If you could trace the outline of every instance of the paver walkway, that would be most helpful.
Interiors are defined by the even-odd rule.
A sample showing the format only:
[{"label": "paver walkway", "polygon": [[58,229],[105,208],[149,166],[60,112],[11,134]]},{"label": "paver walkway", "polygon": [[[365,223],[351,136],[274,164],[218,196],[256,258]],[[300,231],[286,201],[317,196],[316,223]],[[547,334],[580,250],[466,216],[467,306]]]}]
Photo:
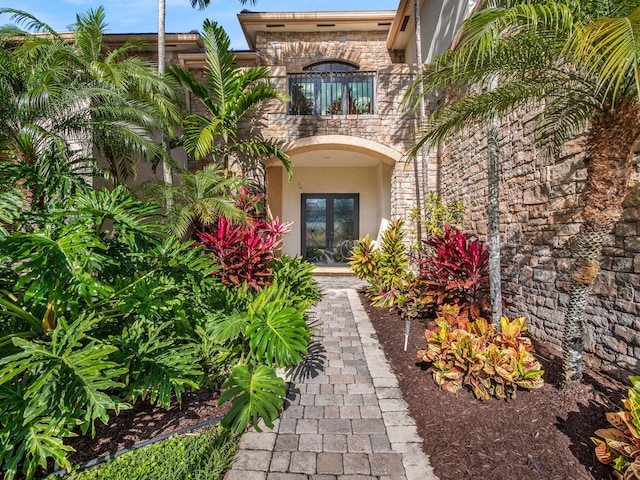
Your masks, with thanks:
[{"label": "paver walkway", "polygon": [[376,479],[437,480],[426,456],[421,449],[422,439],[418,436],[414,421],[409,415],[396,380],[376,339],[375,332],[356,292],[362,283],[353,277],[318,277],[324,294],[322,299],[309,313],[311,325],[316,329],[308,360],[290,374],[290,388],[284,411],[272,430],[250,431],[243,435],[231,470],[227,474],[224,480],[349,480]]}]

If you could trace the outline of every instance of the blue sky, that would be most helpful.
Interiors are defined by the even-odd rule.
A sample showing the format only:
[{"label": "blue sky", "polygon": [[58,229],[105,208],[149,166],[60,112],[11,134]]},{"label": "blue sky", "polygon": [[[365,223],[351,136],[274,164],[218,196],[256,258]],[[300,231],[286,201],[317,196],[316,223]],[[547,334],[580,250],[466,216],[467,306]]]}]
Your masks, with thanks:
[{"label": "blue sky", "polygon": [[[256,11],[272,12],[281,11],[305,11],[320,10],[327,11],[358,10],[396,10],[400,0],[354,0],[347,2],[343,0],[326,0],[319,2],[308,0],[259,0],[252,6],[248,1],[244,6],[237,0],[211,0],[209,7],[202,11],[191,8],[189,0],[166,0],[167,9],[166,22],[166,31],[170,33],[188,32],[194,29],[200,30],[204,19],[209,18],[223,25],[230,37],[233,49],[246,49],[247,45],[238,23],[236,15],[244,8]],[[149,33],[157,31],[157,0],[6,0],[0,3],[0,8],[12,8],[26,11],[59,31],[66,31],[75,19],[75,14],[85,12],[89,9],[104,5],[108,27],[108,33]],[[0,14],[0,26],[11,23],[8,16]]]}]

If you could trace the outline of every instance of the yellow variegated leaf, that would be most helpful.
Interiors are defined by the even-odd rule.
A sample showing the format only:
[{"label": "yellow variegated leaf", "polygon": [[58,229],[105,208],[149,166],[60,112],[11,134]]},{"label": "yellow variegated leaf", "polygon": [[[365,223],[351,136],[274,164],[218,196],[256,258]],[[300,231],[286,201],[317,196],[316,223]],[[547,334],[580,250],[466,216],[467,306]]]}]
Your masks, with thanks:
[{"label": "yellow variegated leaf", "polygon": [[605,442],[608,447],[618,453],[623,454],[624,454],[627,443],[623,441],[623,442],[616,440],[610,439],[606,439],[605,437]]},{"label": "yellow variegated leaf", "polygon": [[42,321],[42,329],[44,333],[55,328],[55,322],[54,313],[55,301],[51,300],[48,305]]},{"label": "yellow variegated leaf", "polygon": [[506,380],[510,381],[512,380],[512,376],[509,371],[504,368],[500,366],[495,366],[495,370],[497,375],[498,375]]},{"label": "yellow variegated leaf", "polygon": [[625,475],[624,480],[640,480],[640,464],[638,459],[635,460],[637,461],[630,465],[625,473]]},{"label": "yellow variegated leaf", "polygon": [[544,381],[540,378],[536,378],[534,379],[527,379],[514,381],[515,384],[523,388],[525,388],[529,390],[540,388],[544,385]]}]

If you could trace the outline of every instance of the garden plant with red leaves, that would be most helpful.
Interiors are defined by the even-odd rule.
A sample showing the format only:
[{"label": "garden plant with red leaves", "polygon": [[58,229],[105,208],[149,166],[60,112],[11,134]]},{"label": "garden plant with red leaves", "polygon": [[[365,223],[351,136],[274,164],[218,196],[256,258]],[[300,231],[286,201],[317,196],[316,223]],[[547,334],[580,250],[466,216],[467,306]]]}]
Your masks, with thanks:
[{"label": "garden plant with red leaves", "polygon": [[488,264],[489,262],[488,247],[470,235],[445,225],[443,235],[432,235],[423,241],[423,248],[427,253],[420,261],[420,273],[416,280],[417,289],[423,297],[432,297],[434,306],[449,304],[458,304],[461,310],[461,315],[471,319],[480,317],[488,313],[490,308]]},{"label": "garden plant with red leaves", "polygon": [[243,187],[235,203],[248,214],[244,223],[235,223],[224,217],[220,217],[209,232],[197,232],[204,250],[216,258],[221,268],[212,273],[221,277],[224,284],[242,285],[245,281],[249,287],[256,291],[262,286],[269,285],[273,274],[272,263],[275,258],[275,253],[284,246],[282,236],[288,231],[290,225],[282,222],[276,217],[272,222],[260,217],[262,208],[263,196],[255,196]]}]

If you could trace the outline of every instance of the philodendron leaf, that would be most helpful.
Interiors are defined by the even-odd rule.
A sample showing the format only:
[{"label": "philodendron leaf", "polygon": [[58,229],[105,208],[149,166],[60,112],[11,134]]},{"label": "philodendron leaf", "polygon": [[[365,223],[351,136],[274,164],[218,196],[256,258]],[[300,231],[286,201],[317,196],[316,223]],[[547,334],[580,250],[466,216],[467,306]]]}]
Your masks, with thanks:
[{"label": "philodendron leaf", "polygon": [[309,330],[303,316],[295,308],[285,306],[283,301],[273,301],[264,306],[262,310],[251,312],[251,323],[247,331],[252,352],[258,361],[279,367],[284,367],[301,362],[303,356],[307,353]]},{"label": "philodendron leaf", "polygon": [[206,331],[213,341],[220,344],[224,344],[239,337],[242,334],[249,323],[249,318],[245,315],[236,313],[222,318],[211,316],[207,321]]},{"label": "philodendron leaf", "polygon": [[223,385],[223,389],[228,389],[219,397],[219,405],[232,399],[232,406],[221,422],[223,426],[237,432],[242,432],[250,422],[259,432],[258,421],[261,417],[268,428],[273,428],[273,423],[283,405],[283,398],[286,392],[284,380],[278,377],[273,369],[263,365],[257,367],[252,371],[246,364],[235,367]]}]

